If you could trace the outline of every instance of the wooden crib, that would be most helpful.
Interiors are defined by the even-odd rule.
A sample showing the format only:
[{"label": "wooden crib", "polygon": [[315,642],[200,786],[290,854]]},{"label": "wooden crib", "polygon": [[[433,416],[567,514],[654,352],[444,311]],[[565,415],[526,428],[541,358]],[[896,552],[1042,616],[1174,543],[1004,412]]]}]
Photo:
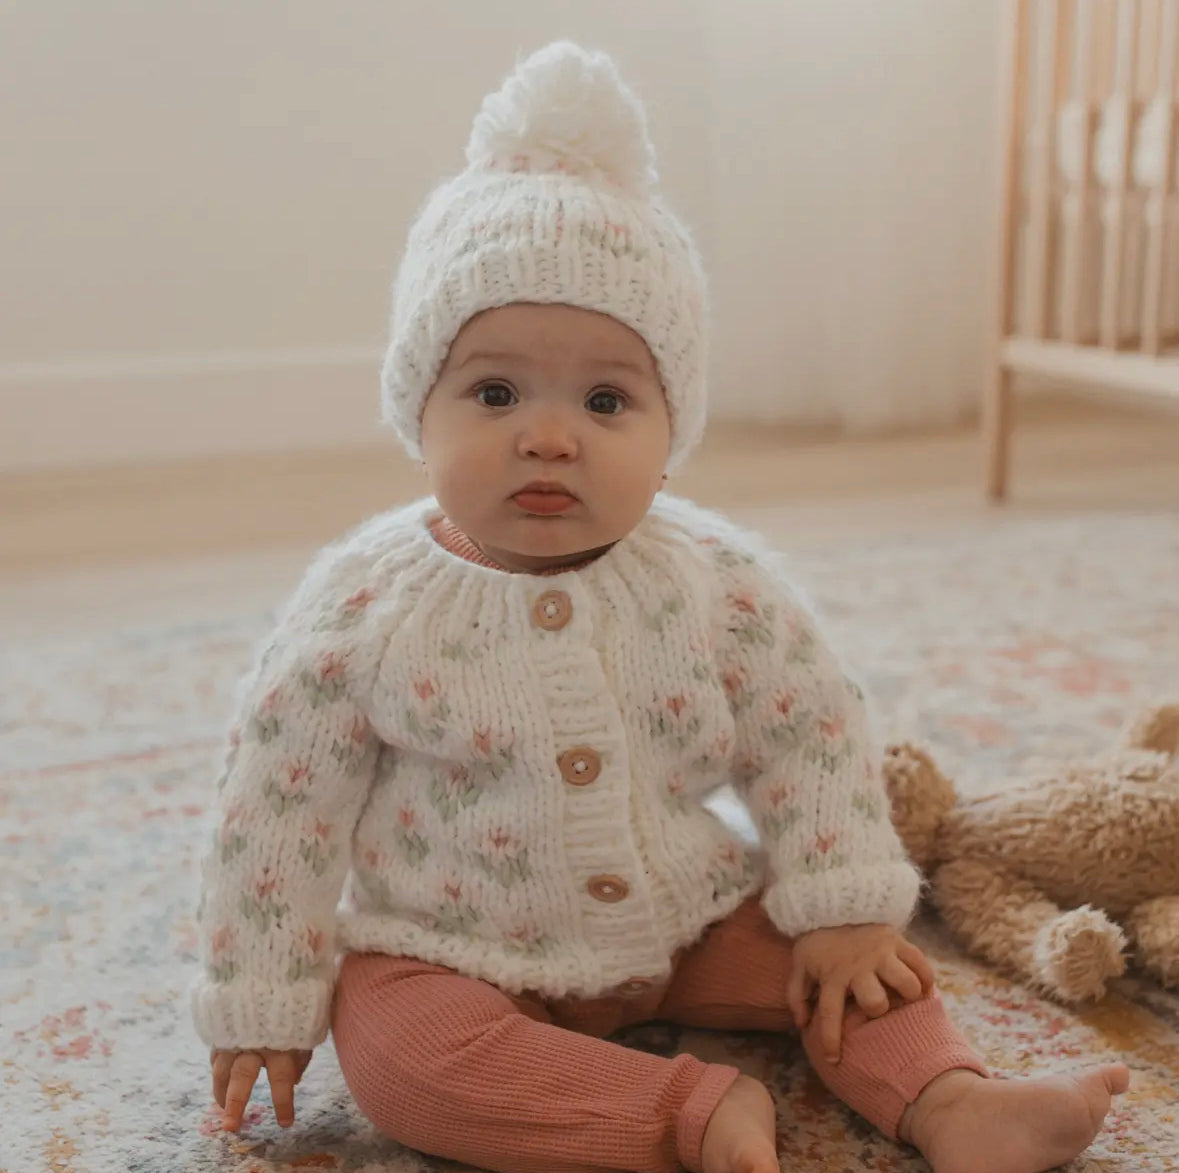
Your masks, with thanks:
[{"label": "wooden crib", "polygon": [[1008,0],[1005,20],[1000,297],[996,352],[983,402],[989,496],[999,501],[1007,492],[1013,378],[1019,375],[1171,398],[1179,406],[1179,66],[1179,0]]}]

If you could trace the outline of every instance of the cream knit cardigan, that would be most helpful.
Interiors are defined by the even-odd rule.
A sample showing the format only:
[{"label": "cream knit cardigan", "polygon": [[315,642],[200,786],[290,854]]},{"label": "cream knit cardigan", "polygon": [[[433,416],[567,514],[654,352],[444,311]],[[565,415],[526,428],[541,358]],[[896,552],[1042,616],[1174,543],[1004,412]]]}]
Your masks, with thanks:
[{"label": "cream knit cardigan", "polygon": [[[545,576],[513,573],[469,562],[441,546],[427,527],[439,508],[431,497],[376,517],[321,553],[287,607],[240,696],[198,910],[203,968],[191,992],[196,1031],[212,1047],[311,1048],[326,1036],[337,951],[379,951],[444,965],[504,989],[554,998],[625,992],[668,977],[672,954],[759,889],[769,918],[787,935],[844,923],[908,921],[920,882],[892,827],[861,692],[836,661],[772,551],[756,536],[681,498],[661,493],[636,529],[583,568]],[[762,845],[749,845],[701,802],[727,781],[749,808]]]}]

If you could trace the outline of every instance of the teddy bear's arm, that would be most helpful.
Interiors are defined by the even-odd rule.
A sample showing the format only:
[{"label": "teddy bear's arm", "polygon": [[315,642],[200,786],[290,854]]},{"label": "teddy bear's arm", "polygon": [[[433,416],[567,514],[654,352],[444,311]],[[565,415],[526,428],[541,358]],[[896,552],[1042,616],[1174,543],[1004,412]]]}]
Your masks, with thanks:
[{"label": "teddy bear's arm", "polygon": [[1179,895],[1158,897],[1138,905],[1124,920],[1135,949],[1137,958],[1142,967],[1164,984],[1173,987],[1179,986]]},{"label": "teddy bear's arm", "polygon": [[992,863],[980,859],[962,858],[942,864],[932,877],[932,900],[945,921],[964,941],[968,949],[1050,995],[1070,1004],[1103,995],[1107,978],[1123,973],[1125,936],[1101,911],[1085,907],[1063,911],[1036,887]]}]

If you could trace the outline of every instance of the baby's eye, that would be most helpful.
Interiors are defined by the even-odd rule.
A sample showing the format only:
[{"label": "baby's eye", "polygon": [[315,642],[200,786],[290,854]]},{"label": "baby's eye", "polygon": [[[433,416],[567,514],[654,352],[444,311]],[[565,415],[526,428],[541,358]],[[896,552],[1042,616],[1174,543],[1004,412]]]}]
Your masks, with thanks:
[{"label": "baby's eye", "polygon": [[[610,390],[598,390],[593,392],[587,402],[591,411],[600,414],[614,415],[620,413],[625,405],[625,399],[620,393]],[[601,406],[604,402],[605,406]]]},{"label": "baby's eye", "polygon": [[[484,405],[490,407],[505,407],[510,405],[510,400],[515,394],[511,387],[501,382],[492,382],[479,387],[476,392],[476,398]],[[508,401],[504,401],[504,396],[508,397]],[[485,397],[491,395],[490,399]]]}]

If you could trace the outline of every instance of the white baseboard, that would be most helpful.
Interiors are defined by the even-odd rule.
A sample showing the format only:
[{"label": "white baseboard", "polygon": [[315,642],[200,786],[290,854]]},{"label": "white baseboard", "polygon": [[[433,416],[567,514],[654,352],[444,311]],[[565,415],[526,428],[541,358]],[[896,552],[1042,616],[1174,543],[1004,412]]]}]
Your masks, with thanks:
[{"label": "white baseboard", "polygon": [[393,437],[379,422],[380,350],[369,345],[328,349],[116,356],[42,363],[0,365],[0,472],[89,467],[252,452],[312,450],[378,442]]}]

